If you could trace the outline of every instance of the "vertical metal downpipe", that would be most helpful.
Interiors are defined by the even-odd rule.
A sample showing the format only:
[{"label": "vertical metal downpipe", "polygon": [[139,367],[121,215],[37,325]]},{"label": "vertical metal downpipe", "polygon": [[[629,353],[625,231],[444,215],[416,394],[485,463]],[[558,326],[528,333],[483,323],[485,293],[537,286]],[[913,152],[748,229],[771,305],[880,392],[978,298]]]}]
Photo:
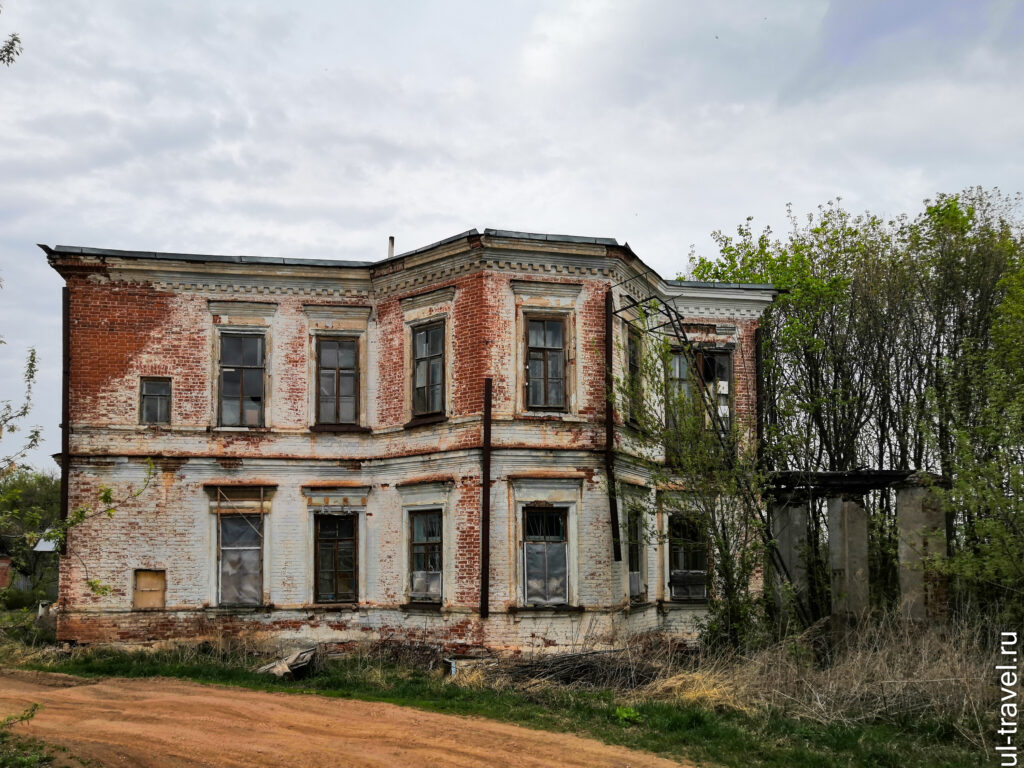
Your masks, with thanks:
[{"label": "vertical metal downpipe", "polygon": [[492,378],[484,378],[483,426],[481,488],[481,506],[480,607],[479,612],[482,619],[489,618],[489,580],[490,558],[490,495],[491,461]]}]

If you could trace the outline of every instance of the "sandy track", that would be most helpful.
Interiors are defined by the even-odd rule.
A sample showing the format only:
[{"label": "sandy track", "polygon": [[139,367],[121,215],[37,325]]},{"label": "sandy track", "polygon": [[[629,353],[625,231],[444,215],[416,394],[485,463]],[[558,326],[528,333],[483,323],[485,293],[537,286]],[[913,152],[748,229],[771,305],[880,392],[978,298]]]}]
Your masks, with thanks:
[{"label": "sandy track", "polygon": [[661,767],[679,765],[666,759],[570,735],[543,732],[481,719],[436,714],[393,705],[302,695],[257,692],[220,686],[208,686],[167,679],[107,679],[97,683],[67,676],[0,671],[0,717],[20,711],[34,701],[43,705],[33,721],[15,726],[19,732],[69,748],[73,754],[110,766],[169,768],[183,766],[289,766],[332,767],[507,766],[549,768],[553,765],[592,768],[599,766]]}]

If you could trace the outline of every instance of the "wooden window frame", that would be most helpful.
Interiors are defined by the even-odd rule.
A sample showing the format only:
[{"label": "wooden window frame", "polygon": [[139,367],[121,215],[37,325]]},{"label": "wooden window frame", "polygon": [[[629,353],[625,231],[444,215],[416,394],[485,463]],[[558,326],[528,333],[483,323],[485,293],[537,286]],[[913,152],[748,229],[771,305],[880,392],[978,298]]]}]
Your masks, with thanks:
[{"label": "wooden window frame", "polygon": [[[317,336],[316,341],[316,399],[315,424],[321,426],[358,425],[361,417],[360,396],[360,375],[359,338],[350,336]],[[322,394],[320,382],[322,367],[322,344],[325,342],[338,343],[344,342],[353,344],[354,350],[354,367],[350,369],[341,368],[340,356],[336,367],[326,369],[335,371],[335,409],[336,419],[332,421],[323,421],[321,417],[321,402]],[[354,381],[353,395],[354,399],[354,418],[350,421],[341,421],[340,416],[341,411],[340,407],[341,399],[340,388],[342,372],[351,373]]]},{"label": "wooden window frame", "polygon": [[[420,603],[435,604],[443,602],[444,591],[444,511],[442,507],[409,510],[408,515],[409,537],[409,603]],[[440,588],[436,599],[420,594],[414,594],[412,588],[412,576],[414,569],[416,546],[432,547],[437,546],[439,555]],[[414,521],[417,516],[438,515],[441,533],[439,542],[424,541],[420,542],[415,539],[415,525]]]},{"label": "wooden window frame", "polygon": [[[693,516],[684,512],[668,512],[667,517],[668,529],[666,539],[668,546],[667,584],[669,601],[673,603],[692,604],[705,604],[708,599],[711,566],[710,547],[710,538],[705,534],[703,542],[698,538],[687,539],[673,535],[673,518],[689,518],[692,525],[699,527],[700,523]],[[695,574],[704,573],[704,595],[696,597],[676,597],[674,592],[672,574],[675,571]],[[674,552],[679,546],[683,547],[685,561],[688,552],[695,549],[699,551],[703,548],[703,562],[704,568],[691,568],[677,569],[673,567],[675,563]]]},{"label": "wooden window frame", "polygon": [[[524,313],[524,343],[526,352],[524,384],[524,410],[535,411],[567,412],[569,400],[568,383],[568,326],[565,315],[553,315],[541,313]],[[549,354],[556,348],[552,347],[531,347],[530,342],[530,322],[558,322],[562,327],[560,354],[562,366],[562,403],[558,405],[547,404],[548,383],[553,377],[548,376]],[[542,378],[545,405],[535,405],[530,403],[530,388],[532,381],[530,374],[530,358],[534,350],[544,353],[544,374]]]},{"label": "wooden window frame", "polygon": [[[139,423],[142,425],[170,425],[172,416],[171,411],[173,400],[173,386],[171,377],[151,376],[140,377],[139,400]],[[145,403],[148,398],[152,398],[161,399],[166,398],[167,404],[167,420],[148,421],[145,417]],[[166,382],[167,386],[167,395],[147,394],[145,390],[148,383]]]},{"label": "wooden window frame", "polygon": [[[226,511],[218,512],[217,519],[217,578],[218,606],[227,607],[258,608],[264,606],[264,592],[265,546],[265,526],[264,515],[262,511],[245,509],[237,511]],[[223,601],[223,554],[226,548],[228,551],[241,550],[259,550],[258,599],[256,603],[228,603]],[[225,547],[222,538],[223,518],[256,518],[259,522],[258,534],[260,543],[258,547]]]},{"label": "wooden window frame", "polygon": [[[522,506],[522,540],[521,547],[523,567],[522,581],[523,585],[523,604],[529,607],[539,607],[544,608],[565,606],[569,604],[572,591],[570,583],[571,577],[571,559],[569,551],[569,507],[561,505],[532,503]],[[530,542],[539,543],[562,543],[565,548],[565,595],[564,600],[557,602],[552,601],[536,602],[530,602],[528,582],[529,582],[528,563],[525,545]],[[527,519],[531,512],[541,512],[545,514],[558,514],[562,519],[562,536],[559,540],[543,535],[539,537],[529,535]],[[547,569],[547,555],[545,555],[545,569]]]},{"label": "wooden window frame", "polygon": [[[446,354],[446,322],[443,318],[435,321],[425,322],[411,327],[412,364],[411,377],[411,413],[414,419],[425,417],[442,416],[446,413],[446,369],[447,365]],[[416,343],[417,335],[421,333],[428,334],[431,329],[440,328],[442,341],[440,353],[433,355],[417,356],[417,347]],[[422,360],[427,361],[427,381],[423,388],[425,395],[424,403],[428,409],[422,410],[416,410],[416,391],[421,388],[416,386],[416,373],[417,363]],[[440,407],[436,410],[429,410],[429,394],[431,387],[440,384]],[[441,363],[440,382],[433,382],[430,377],[430,361],[440,357]]]},{"label": "wooden window frame", "polygon": [[[315,513],[314,520],[314,566],[313,589],[314,604],[340,604],[359,603],[359,576],[360,572],[359,543],[359,515],[355,513],[343,514]],[[352,539],[338,538],[325,540],[335,542],[334,553],[334,599],[324,599],[320,593],[319,577],[320,573],[320,545],[321,541],[320,526],[322,518],[349,517],[352,521]],[[352,590],[349,597],[339,598],[337,588],[337,542],[351,540],[353,561],[352,576]]]},{"label": "wooden window frame", "polygon": [[[644,555],[643,514],[636,512],[628,512],[626,517],[627,569],[630,578],[629,595],[631,602],[646,602],[647,591],[644,587],[643,577],[644,573]],[[637,574],[639,588],[635,593],[632,587],[632,573]],[[636,568],[634,570],[634,555]]]},{"label": "wooden window frame", "polygon": [[[242,331],[222,331],[219,338],[218,379],[217,420],[218,426],[237,428],[263,428],[266,423],[267,390],[266,373],[266,360],[267,354],[266,335],[262,333],[250,333]],[[260,344],[260,364],[256,366],[238,364],[226,365],[224,361],[224,341],[228,338],[258,339]],[[261,390],[258,424],[252,425],[243,423],[243,405],[245,397],[244,382],[244,370],[260,370]],[[243,371],[239,378],[239,421],[235,424],[225,424],[224,419],[224,368],[237,369]]]}]

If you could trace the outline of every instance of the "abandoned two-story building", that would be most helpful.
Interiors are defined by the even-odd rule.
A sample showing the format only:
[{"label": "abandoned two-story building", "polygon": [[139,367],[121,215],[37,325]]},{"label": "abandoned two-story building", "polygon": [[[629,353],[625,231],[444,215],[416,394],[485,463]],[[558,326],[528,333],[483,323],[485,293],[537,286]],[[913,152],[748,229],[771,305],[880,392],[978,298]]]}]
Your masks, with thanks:
[{"label": "abandoned two-story building", "polygon": [[629,286],[637,286],[674,307],[689,325],[694,348],[715,368],[717,408],[751,430],[756,416],[755,330],[774,293],[770,287],[664,281],[614,239],[529,234],[476,229],[378,263],[180,254],[43,246],[51,265],[64,279],[64,402],[62,459],[66,508],[95,507],[100,488],[111,488],[117,513],[97,516],[72,529],[61,567],[58,636],[71,642],[136,641],[254,630],[337,643],[384,636],[441,645],[503,649],[564,646],[588,637],[609,643],[642,629],[690,632],[706,598],[707,545],[700,532],[659,506],[656,524],[663,537],[630,536],[617,509],[625,488],[657,500],[649,478],[628,456],[628,427],[607,398],[608,383],[629,366]]}]

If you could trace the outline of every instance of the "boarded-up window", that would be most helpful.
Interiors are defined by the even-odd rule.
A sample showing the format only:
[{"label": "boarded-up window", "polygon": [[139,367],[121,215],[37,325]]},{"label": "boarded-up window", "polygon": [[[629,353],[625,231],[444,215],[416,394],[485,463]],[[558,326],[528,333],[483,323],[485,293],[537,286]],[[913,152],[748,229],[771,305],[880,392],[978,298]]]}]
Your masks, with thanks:
[{"label": "boarded-up window", "polygon": [[358,516],[352,515],[318,514],[315,519],[316,531],[316,602],[354,602],[357,598],[358,573],[357,568],[357,530]]},{"label": "boarded-up window", "polygon": [[220,530],[220,605],[260,605],[262,601],[262,560],[263,520],[262,515],[234,514],[221,514],[219,518]]},{"label": "boarded-up window", "polygon": [[556,605],[568,603],[568,574],[567,549],[566,509],[554,507],[525,507],[524,512],[524,572],[526,604],[531,605]]},{"label": "boarded-up window", "polygon": [[165,605],[165,570],[136,570],[134,574],[133,609],[163,609]]},{"label": "boarded-up window", "polygon": [[708,543],[707,533],[699,520],[695,516],[682,513],[676,513],[669,516],[669,584],[672,600],[685,602],[704,601],[707,597]]},{"label": "boarded-up window", "polygon": [[410,600],[417,601],[439,602],[441,598],[442,576],[442,510],[411,511],[409,515],[411,532],[410,541],[410,567],[411,573]]}]

